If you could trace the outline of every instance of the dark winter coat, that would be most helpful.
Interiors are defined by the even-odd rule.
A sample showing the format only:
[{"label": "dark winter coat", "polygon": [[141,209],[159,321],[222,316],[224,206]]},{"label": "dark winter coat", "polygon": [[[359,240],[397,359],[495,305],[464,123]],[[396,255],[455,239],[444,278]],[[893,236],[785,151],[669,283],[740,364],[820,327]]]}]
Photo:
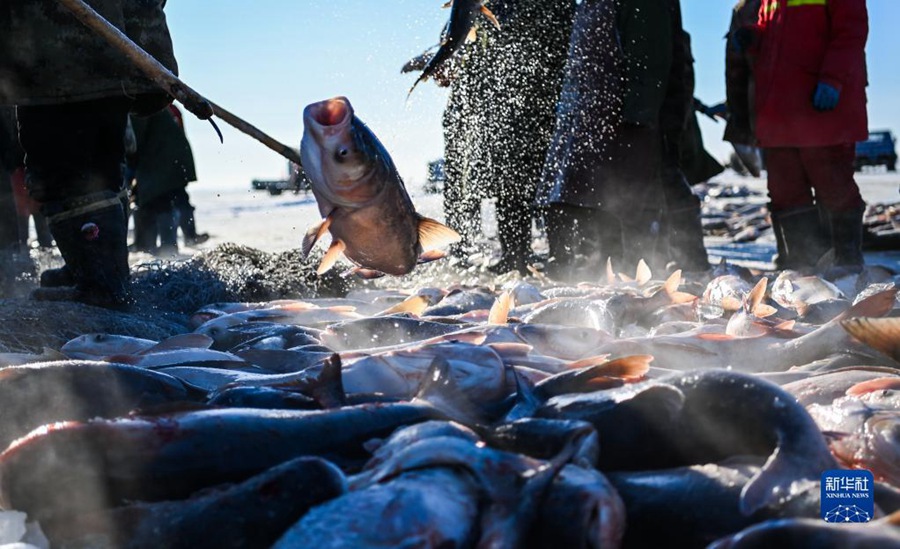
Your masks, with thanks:
[{"label": "dark winter coat", "polygon": [[[758,40],[755,49],[754,75],[756,82],[756,137],[761,147],[818,147],[857,142],[867,138],[866,86],[867,82],[865,49],[868,33],[866,0],[763,0],[757,31]],[[820,112],[813,107],[812,99],[819,82],[824,82],[840,90],[840,99],[834,111]]]},{"label": "dark winter coat", "polygon": [[489,5],[502,26],[499,31],[480,16],[475,42],[466,45],[455,63],[455,73],[444,121],[445,129],[448,177],[466,193],[494,197],[502,193],[526,194],[526,203],[533,196],[553,130],[556,106],[560,91],[575,0],[493,0]]},{"label": "dark winter coat", "polygon": [[[0,105],[34,105],[64,103],[125,95],[147,100],[160,109],[159,88],[130,63],[125,56],[110,46],[54,0],[1,0],[0,5]],[[166,0],[86,0],[93,8],[169,69],[177,70],[170,37],[163,9]],[[152,92],[156,97],[139,97]]]},{"label": "dark winter coat", "polygon": [[196,180],[196,175],[193,154],[184,132],[169,109],[164,110],[147,118],[131,117],[136,142],[136,151],[129,160],[129,164],[134,170],[137,187],[137,203],[139,207],[153,202],[163,197],[171,196],[174,192],[185,187],[190,182]]},{"label": "dark winter coat", "polygon": [[755,86],[752,71],[753,60],[748,52],[736,47],[733,38],[738,29],[752,27],[757,23],[761,0],[740,0],[734,7],[728,35],[726,39],[726,97],[729,115],[724,134],[724,140],[735,144],[754,145],[755,139],[753,130]]},{"label": "dark winter coat", "polygon": [[24,165],[24,153],[18,140],[17,121],[14,107],[0,107],[0,171],[5,171],[10,172]]},{"label": "dark winter coat", "polygon": [[555,132],[545,165],[537,199],[539,204],[563,203],[576,206],[606,209],[619,215],[639,209],[656,210],[662,208],[662,193],[659,185],[660,155],[660,112],[665,101],[672,63],[673,49],[661,46],[673,44],[673,15],[670,0],[597,0],[580,4],[576,9],[564,82],[559,104]]}]

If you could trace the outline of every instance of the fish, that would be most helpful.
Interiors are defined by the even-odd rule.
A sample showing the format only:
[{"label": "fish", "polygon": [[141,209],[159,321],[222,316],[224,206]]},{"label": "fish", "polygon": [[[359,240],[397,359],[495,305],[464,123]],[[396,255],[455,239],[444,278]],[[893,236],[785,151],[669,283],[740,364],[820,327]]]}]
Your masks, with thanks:
[{"label": "fish", "polygon": [[342,495],[347,492],[347,482],[341,470],[323,459],[302,457],[277,465],[240,483],[198,494],[184,500],[145,503],[139,502],[108,510],[82,514],[73,506],[74,515],[56,516],[42,524],[53,546],[74,548],[118,547],[124,549],[182,548],[213,547],[221,548],[268,547],[312,508]]},{"label": "fish", "polygon": [[599,549],[620,546],[626,531],[626,511],[622,498],[603,473],[593,469],[567,464],[561,470],[548,489],[539,514],[535,519],[533,528],[528,535],[529,547],[550,549],[560,547],[576,549]]},{"label": "fish", "polygon": [[374,438],[382,438],[402,426],[443,416],[432,407],[421,404],[372,404],[317,411],[238,409],[208,410],[169,415],[110,420],[71,421],[46,425],[19,439],[0,455],[0,499],[4,507],[25,511],[34,519],[41,520],[71,506],[76,500],[82,512],[104,510],[130,500],[157,501],[184,498],[199,490],[227,482],[240,482],[273,466],[297,457],[322,457],[347,471],[360,467],[368,457],[364,444]]},{"label": "fish", "polygon": [[477,534],[479,519],[479,486],[465,472],[444,468],[430,468],[407,472],[389,482],[354,491],[313,508],[275,542],[271,549],[348,549],[352,548],[389,549],[400,547],[437,548],[466,547]]},{"label": "fish", "polygon": [[680,547],[702,548],[724,536],[770,518],[797,517],[817,517],[820,510],[819,483],[812,481],[795,487],[788,500],[762,509],[748,516],[740,511],[741,492],[750,480],[761,472],[762,460],[745,459],[660,470],[608,473],[607,478],[623,500],[629,526],[623,541],[625,546],[640,547],[665,547],[677,538]]},{"label": "fish", "polygon": [[412,93],[418,84],[433,75],[447,60],[451,58],[472,35],[476,16],[481,12],[499,31],[500,25],[496,17],[485,5],[486,0],[451,0],[449,20],[443,31],[438,49],[425,65],[420,75],[409,90],[408,95]]},{"label": "fish", "polygon": [[375,347],[390,346],[425,340],[457,331],[460,325],[437,322],[402,314],[367,318],[343,322],[329,325],[322,335],[322,343],[336,351],[358,350]]},{"label": "fish", "polygon": [[735,534],[723,538],[709,545],[709,549],[757,549],[785,547],[814,547],[822,549],[876,549],[900,546],[900,516],[896,513],[890,517],[864,525],[830,524],[820,519],[783,519],[766,521],[752,526]]},{"label": "fish", "polygon": [[356,265],[353,271],[364,277],[376,277],[386,274],[398,276],[410,273],[418,263],[432,261],[445,255],[437,249],[461,239],[453,229],[417,213],[390,155],[372,131],[357,117],[348,99],[344,97],[336,97],[308,105],[303,112],[304,130],[300,153],[323,221],[310,228],[303,239],[302,252],[306,257],[319,239],[327,232],[331,234],[332,242],[317,270],[319,275],[331,268],[342,254]]},{"label": "fish", "polygon": [[84,421],[95,417],[112,418],[124,415],[138,408],[160,404],[193,400],[194,396],[177,379],[167,375],[126,365],[92,361],[69,360],[3,368],[0,373],[0,449],[4,449],[16,439],[43,425],[66,421]]},{"label": "fish", "polygon": [[[611,391],[553,397],[537,410],[536,417],[589,421],[596,428],[602,444],[599,466],[602,470],[626,470],[657,469],[714,462],[737,456],[750,455],[765,457],[767,461],[760,473],[747,483],[741,493],[740,511],[749,515],[790,493],[791,485],[798,480],[819,478],[822,471],[836,467],[836,462],[819,428],[804,408],[788,393],[774,384],[746,374],[722,370],[699,370],[622,387]],[[621,429],[621,425],[631,425],[630,429]]]}]

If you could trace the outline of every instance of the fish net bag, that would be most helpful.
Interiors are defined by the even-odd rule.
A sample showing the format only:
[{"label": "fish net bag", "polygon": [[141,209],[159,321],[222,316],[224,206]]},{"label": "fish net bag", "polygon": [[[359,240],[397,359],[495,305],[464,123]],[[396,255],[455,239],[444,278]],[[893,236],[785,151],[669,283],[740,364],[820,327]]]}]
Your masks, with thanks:
[{"label": "fish net bag", "polygon": [[141,312],[126,313],[93,307],[73,302],[44,302],[25,299],[0,300],[0,352],[14,352],[39,353],[45,347],[58,350],[67,340],[88,333],[111,333],[158,340],[187,331],[185,327],[163,315]]},{"label": "fish net bag", "polygon": [[338,297],[346,295],[353,280],[339,276],[340,270],[334,269],[320,276],[315,271],[321,257],[321,252],[304,259],[299,249],[278,253],[268,253],[250,247],[226,243],[184,261],[145,263],[134,268],[132,288],[137,301],[142,306],[165,313],[188,314],[209,303],[228,301],[248,302],[310,297]]}]

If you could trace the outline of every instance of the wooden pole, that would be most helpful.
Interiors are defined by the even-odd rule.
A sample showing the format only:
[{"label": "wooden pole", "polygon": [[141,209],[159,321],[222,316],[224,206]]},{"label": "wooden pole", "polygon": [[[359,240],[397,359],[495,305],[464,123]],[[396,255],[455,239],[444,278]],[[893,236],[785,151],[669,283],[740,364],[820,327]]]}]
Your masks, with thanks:
[{"label": "wooden pole", "polygon": [[117,28],[102,17],[90,6],[82,0],[56,0],[69,11],[82,23],[94,31],[121,52],[153,81],[183,105],[185,109],[204,120],[209,120],[212,116],[216,116],[241,132],[257,140],[280,155],[301,166],[302,162],[298,151],[278,141],[249,123],[218,105],[206,99],[182,81],[156,59],[150,55]]}]

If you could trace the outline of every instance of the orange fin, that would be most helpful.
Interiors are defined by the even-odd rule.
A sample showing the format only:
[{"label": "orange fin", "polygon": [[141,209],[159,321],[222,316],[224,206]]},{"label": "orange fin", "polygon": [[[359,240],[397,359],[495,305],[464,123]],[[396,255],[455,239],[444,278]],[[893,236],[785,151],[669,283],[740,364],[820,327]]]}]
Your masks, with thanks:
[{"label": "orange fin", "polygon": [[302,246],[302,254],[304,258],[308,256],[310,252],[318,240],[323,236],[330,226],[332,219],[330,214],[317,225],[312,226],[306,233],[303,239]]},{"label": "orange fin", "polygon": [[418,259],[417,264],[423,264],[438,260],[443,258],[447,256],[446,252],[439,250],[431,250],[421,254]]},{"label": "orange fin", "polygon": [[[638,264],[636,270],[635,278],[635,282],[641,287],[652,279],[652,273],[649,267],[643,259],[641,259]],[[680,273],[679,275],[679,281],[680,279]]]},{"label": "orange fin", "polygon": [[769,305],[765,304],[758,304],[752,311],[753,315],[759,318],[766,318],[773,315],[777,312],[777,309]]},{"label": "orange fin", "polygon": [[474,26],[468,31],[465,41],[466,41],[466,43],[471,43],[477,40],[477,36],[476,29]]},{"label": "orange fin", "polygon": [[480,9],[481,13],[492,23],[497,30],[500,30],[501,27],[499,22],[495,15],[487,7],[482,5]]},{"label": "orange fin", "polygon": [[487,323],[490,325],[504,325],[508,323],[509,312],[512,307],[513,309],[513,298],[510,292],[504,290],[497,298],[490,310]]},{"label": "orange fin", "polygon": [[695,336],[699,339],[709,341],[723,341],[732,340],[736,338],[731,335],[727,334],[713,333],[702,333]]},{"label": "orange fin", "polygon": [[456,231],[437,221],[426,217],[420,217],[418,225],[418,230],[419,244],[423,252],[428,252],[445,246],[452,243],[459,241],[461,237]]},{"label": "orange fin", "polygon": [[766,288],[767,290],[768,278],[762,277],[747,296],[744,303],[745,311],[755,314],[756,309],[760,306],[765,296]]},{"label": "orange fin", "polygon": [[721,305],[724,310],[733,312],[741,309],[742,305],[740,301],[736,298],[732,296],[725,296],[721,301]]},{"label": "orange fin", "polygon": [[345,243],[341,240],[337,239],[331,245],[322,260],[317,270],[317,274],[320,275],[326,272],[334,266],[345,249],[346,247]]},{"label": "orange fin", "polygon": [[681,283],[682,275],[682,270],[676,270],[667,279],[664,284],[663,289],[666,293],[670,295],[674,294],[677,290]]},{"label": "orange fin", "polygon": [[859,396],[876,391],[891,390],[900,390],[900,377],[885,377],[866,381],[855,384],[846,391],[846,395],[851,396]]},{"label": "orange fin", "polygon": [[611,258],[612,257],[608,257],[606,265],[606,275],[608,284],[612,285],[616,282],[616,278],[615,273],[613,269]]},{"label": "orange fin", "polygon": [[838,319],[843,320],[858,317],[882,317],[888,314],[893,308],[896,302],[896,296],[900,289],[892,288],[875,294],[854,305],[848,310],[841,314]]},{"label": "orange fin", "polygon": [[638,379],[646,375],[649,370],[650,364],[655,358],[651,355],[632,355],[615,359],[597,367],[597,372],[609,376],[627,379]]},{"label": "orange fin", "polygon": [[841,322],[844,329],[856,339],[869,346],[888,355],[896,360],[900,357],[900,318],[852,318]]},{"label": "orange fin", "polygon": [[427,297],[420,295],[415,295],[406,299],[402,302],[387,309],[377,314],[376,316],[404,313],[410,313],[419,316],[423,313],[430,303]]}]

